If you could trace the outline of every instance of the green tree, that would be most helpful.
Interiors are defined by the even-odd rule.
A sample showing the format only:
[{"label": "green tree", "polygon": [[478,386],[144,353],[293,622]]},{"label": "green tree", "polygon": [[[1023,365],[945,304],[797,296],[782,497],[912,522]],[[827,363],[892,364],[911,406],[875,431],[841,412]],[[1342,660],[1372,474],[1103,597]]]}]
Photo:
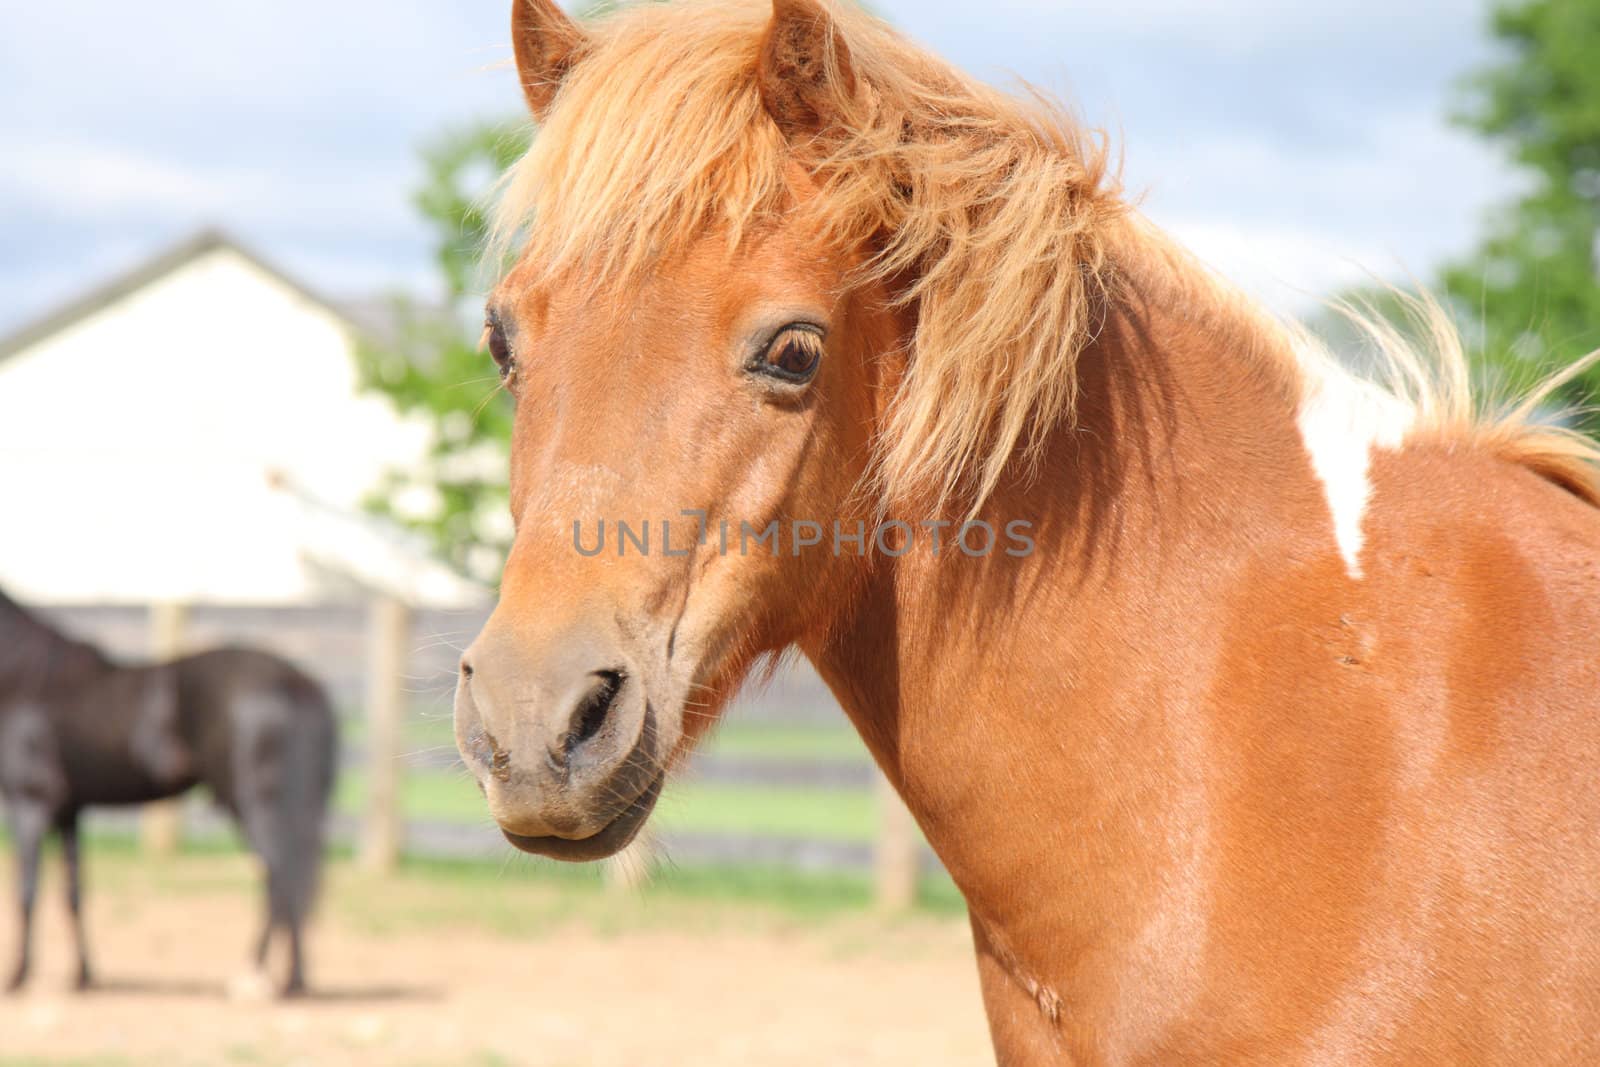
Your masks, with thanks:
[{"label": "green tree", "polygon": [[[1600,0],[1504,0],[1492,12],[1490,27],[1503,52],[1498,60],[1474,74],[1466,84],[1457,120],[1503,147],[1535,180],[1524,197],[1495,211],[1479,250],[1445,270],[1444,285],[1468,320],[1482,324],[1481,359],[1484,370],[1510,387],[1522,386],[1600,346]],[[1591,405],[1600,394],[1600,369],[1592,369],[1563,390],[1558,401],[1575,408]],[[1600,420],[1590,413],[1585,420],[1590,431],[1600,429]]]},{"label": "green tree", "polygon": [[[432,231],[445,300],[443,307],[426,307],[404,296],[393,301],[393,328],[361,349],[364,384],[387,395],[402,413],[422,420],[433,432],[428,460],[419,468],[391,471],[369,502],[372,508],[427,536],[440,557],[468,575],[490,583],[497,581],[511,538],[506,483],[512,410],[480,345],[483,283],[488,280],[484,262],[489,229],[488,206],[495,181],[528,147],[531,131],[525,119],[472,123],[447,131],[423,149],[426,178],[413,201]],[[635,0],[582,0],[571,7],[578,18],[601,17]]]},{"label": "green tree", "polygon": [[528,148],[526,123],[477,123],[447,132],[423,150],[426,178],[414,202],[432,230],[445,299],[442,306],[426,307],[404,296],[392,302],[393,327],[360,350],[365,384],[386,394],[403,414],[421,419],[432,431],[427,461],[419,467],[390,471],[370,502],[373,508],[426,535],[444,560],[479,580],[493,581],[498,574],[510,536],[505,474],[512,415],[488,358],[480,349],[483,260],[489,229],[486,204],[495,179]]}]

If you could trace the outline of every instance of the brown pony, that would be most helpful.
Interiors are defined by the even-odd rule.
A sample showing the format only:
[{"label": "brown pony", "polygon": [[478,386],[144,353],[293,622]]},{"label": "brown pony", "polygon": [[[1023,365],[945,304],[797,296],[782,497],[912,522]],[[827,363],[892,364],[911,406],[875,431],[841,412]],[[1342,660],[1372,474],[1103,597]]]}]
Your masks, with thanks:
[{"label": "brown pony", "polygon": [[1473,408],[1459,345],[1439,315],[1431,355],[1372,326],[1391,373],[1369,384],[1220,284],[1138,217],[1117,189],[1102,142],[1041,99],[1017,100],[974,82],[856,10],[816,0],[644,4],[582,29],[546,0],[516,0],[512,24],[519,77],[542,133],[506,183],[500,227],[521,253],[489,302],[487,341],[517,407],[510,490],[517,530],[496,612],[461,662],[457,740],[507,838],[526,851],[578,861],[625,846],[727,696],[762,659],[798,647],[825,677],[967,899],[994,1046],[1002,1063],[1600,1063],[1600,497],[1590,444],[1527,417],[1540,397],[1495,418]]}]

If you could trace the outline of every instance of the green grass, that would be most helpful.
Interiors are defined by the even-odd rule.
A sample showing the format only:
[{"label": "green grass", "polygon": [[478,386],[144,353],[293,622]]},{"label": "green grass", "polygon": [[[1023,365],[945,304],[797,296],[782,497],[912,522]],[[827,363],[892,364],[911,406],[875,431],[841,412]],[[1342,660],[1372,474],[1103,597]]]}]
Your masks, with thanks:
[{"label": "green grass", "polygon": [[[735,904],[768,909],[791,918],[817,918],[867,910],[872,906],[872,886],[869,874],[844,872],[802,872],[763,866],[679,866],[667,863],[656,870],[645,889],[620,895],[629,908],[639,903],[666,926],[679,916],[670,905]],[[594,864],[576,865],[518,855],[495,861],[456,861],[409,859],[402,864],[403,875],[419,884],[481,889],[490,896],[518,883],[561,888],[583,896],[601,889],[601,868]],[[950,879],[942,875],[921,880],[917,910],[937,914],[963,914],[965,905]],[[607,892],[605,899],[615,902],[619,895]]]},{"label": "green grass", "polygon": [[838,725],[749,722],[731,718],[723,722],[706,744],[706,752],[721,756],[757,759],[815,760],[821,762],[869,762],[870,758],[862,742],[852,727],[842,721]]},{"label": "green grass", "polygon": [[874,836],[877,820],[873,795],[866,789],[836,789],[698,784],[691,780],[668,784],[654,817],[662,828],[686,832],[739,834],[848,841],[870,841]]},{"label": "green grass", "polygon": [[[406,770],[402,776],[401,795],[402,817],[407,820],[466,822],[483,822],[488,817],[483,797],[463,769],[448,770]],[[335,810],[351,814],[363,811],[368,791],[368,775],[363,767],[342,770],[338,779],[334,800]]]},{"label": "green grass", "polygon": [[[406,857],[393,877],[367,874],[353,863],[347,848],[329,850],[327,901],[354,921],[385,928],[478,921],[507,934],[532,934],[568,919],[586,918],[608,929],[620,922],[653,926],[694,925],[728,916],[722,905],[746,907],[784,919],[814,919],[869,910],[873,899],[870,874],[850,872],[803,872],[767,866],[660,864],[644,888],[618,893],[604,887],[602,865],[561,863],[511,852],[491,860],[452,860]],[[110,891],[140,889],[162,893],[258,893],[260,876],[254,860],[232,837],[187,838],[176,858],[150,859],[142,855],[135,837],[107,832],[88,835],[86,851],[96,884]],[[947,875],[922,878],[915,912],[939,915],[962,914],[965,904]]]},{"label": "green grass", "polygon": [[[347,885],[372,885],[345,895],[357,903],[350,917],[378,925],[383,931],[465,922],[485,925],[505,936],[534,936],[567,922],[580,922],[607,933],[639,928],[699,930],[728,925],[812,922],[870,912],[874,903],[870,876],[852,873],[804,873],[763,866],[660,866],[642,889],[616,892],[602,886],[600,865],[574,865],[518,855],[494,862],[405,860],[399,880],[374,880],[353,870],[344,876]],[[964,903],[948,877],[924,878],[914,914],[963,915]],[[382,905],[372,903],[381,894]]]},{"label": "green grass", "polygon": [[[871,841],[876,827],[875,801],[869,790],[723,785],[698,783],[691,779],[669,783],[656,812],[657,825],[681,832],[739,834],[848,841]],[[401,810],[406,820],[483,823],[488,819],[483,798],[472,781],[460,770],[422,771],[406,771],[401,786]],[[367,792],[367,776],[363,770],[347,770],[340,775],[335,801],[336,809],[353,814],[361,811]]]}]

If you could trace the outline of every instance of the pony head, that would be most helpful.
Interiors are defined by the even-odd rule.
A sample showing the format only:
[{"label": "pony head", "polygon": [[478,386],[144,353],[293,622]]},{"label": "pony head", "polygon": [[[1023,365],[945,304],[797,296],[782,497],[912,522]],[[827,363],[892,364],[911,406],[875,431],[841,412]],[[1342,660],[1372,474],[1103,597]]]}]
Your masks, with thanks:
[{"label": "pony head", "polygon": [[518,73],[540,134],[504,186],[498,232],[519,254],[487,302],[486,343],[516,404],[510,489],[516,531],[495,613],[463,658],[456,707],[457,740],[504,834],[521,849],[573,860],[607,855],[626,845],[651,811],[669,769],[693,746],[758,659],[795,646],[814,654],[847,620],[869,575],[905,548],[909,527],[880,536],[889,513],[968,513],[1071,405],[1074,363],[1102,298],[1100,229],[1120,209],[1104,179],[1104,155],[1043,102],[1020,102],[970,82],[862,13],[810,0],[639,5],[593,27],[579,27],[548,0],[515,0],[512,25]]}]

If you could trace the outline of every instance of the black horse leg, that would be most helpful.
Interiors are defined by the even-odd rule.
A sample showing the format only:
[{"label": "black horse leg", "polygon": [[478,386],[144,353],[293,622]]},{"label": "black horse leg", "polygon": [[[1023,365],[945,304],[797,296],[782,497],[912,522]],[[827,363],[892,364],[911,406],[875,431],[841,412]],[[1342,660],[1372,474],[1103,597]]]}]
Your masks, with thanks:
[{"label": "black horse leg", "polygon": [[256,782],[257,768],[247,763],[238,785],[240,796],[234,813],[246,840],[259,857],[264,874],[264,920],[253,954],[257,971],[265,973],[273,933],[282,924],[280,878],[279,869],[282,862],[280,836],[270,797]]},{"label": "black horse leg", "polygon": [[91,985],[91,975],[82,910],[81,859],[79,836],[79,812],[72,809],[59,819],[57,826],[61,836],[66,872],[66,895],[78,957],[78,970],[75,988],[86,989]]},{"label": "black horse leg", "polygon": [[10,826],[17,856],[20,915],[19,941],[15,967],[7,987],[8,991],[17,991],[26,980],[29,972],[33,914],[37,891],[41,846],[49,822],[48,813],[43,805],[15,798],[9,806]]},{"label": "black horse leg", "polygon": [[266,916],[258,942],[255,957],[256,966],[258,970],[263,970],[266,965],[271,935],[275,927],[272,909],[269,902]]},{"label": "black horse leg", "polygon": [[287,996],[303,993],[305,987],[301,940],[301,919],[292,890],[292,883],[285,869],[286,864],[280,852],[278,863],[268,868],[267,884],[269,903],[269,917],[268,932],[280,928],[287,934],[289,957],[288,975],[281,992]]},{"label": "black horse leg", "polygon": [[281,929],[287,935],[289,957],[287,978],[281,991],[286,997],[304,992],[305,986],[301,936],[301,930],[304,914],[296,899],[291,874],[281,852],[274,850],[274,859],[267,868],[266,884],[268,903],[268,918],[259,943],[257,955],[258,965],[264,964],[270,937],[273,931]]},{"label": "black horse leg", "polygon": [[288,978],[283,991],[287,997],[305,993],[305,984],[302,954],[302,921],[300,916],[291,916],[285,925],[288,932],[290,955],[290,966]]}]

